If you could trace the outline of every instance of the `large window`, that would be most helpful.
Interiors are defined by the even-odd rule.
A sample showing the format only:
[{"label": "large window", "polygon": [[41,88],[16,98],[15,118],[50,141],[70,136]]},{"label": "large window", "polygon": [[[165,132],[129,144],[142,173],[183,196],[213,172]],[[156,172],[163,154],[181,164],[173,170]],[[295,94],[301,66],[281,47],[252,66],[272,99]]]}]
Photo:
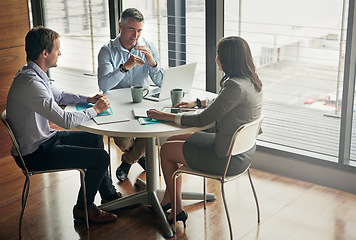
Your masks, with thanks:
[{"label": "large window", "polygon": [[308,155],[319,154],[330,156],[335,158],[327,158],[337,161],[339,147],[340,125],[340,115],[342,94],[343,68],[345,51],[346,22],[348,1],[329,0],[303,1],[288,1],[282,0],[266,1],[260,0],[238,1],[226,0],[225,5],[225,35],[238,35],[246,39],[250,44],[257,70],[260,77],[264,84],[264,107],[265,119],[263,127],[265,133],[259,138],[265,143],[281,147],[298,149]]},{"label": "large window", "polygon": [[50,69],[50,76],[61,89],[68,91],[85,94],[93,94],[99,91],[96,75],[97,67],[97,55],[102,45],[109,41],[110,32],[109,28],[108,11],[108,0],[67,0],[61,1],[47,0],[43,1],[45,26],[57,31],[60,35],[61,47],[62,56],[59,57],[58,63],[58,67]]},{"label": "large window", "polygon": [[[347,138],[342,124],[341,113],[343,104],[352,100],[344,101],[351,93],[343,94],[345,60],[351,55],[345,51],[346,44],[349,1],[354,4],[355,0],[318,0],[313,1],[273,0],[216,0],[224,3],[223,13],[219,12],[217,19],[224,14],[224,36],[235,35],[243,37],[250,45],[258,73],[264,85],[264,113],[263,134],[260,138],[259,144],[270,149],[276,149],[330,161],[343,163],[341,158],[346,156],[347,160],[356,160],[355,132],[351,136],[350,154],[341,155],[339,149],[347,149],[348,142],[339,139]],[[61,47],[62,53],[57,68],[51,70],[51,78],[64,89],[86,94],[98,91],[96,74],[98,50],[110,39],[108,0],[67,0],[61,1],[47,0],[43,1],[46,26],[52,28],[61,34]],[[183,63],[198,62],[193,88],[206,89],[206,49],[215,49],[215,46],[206,46],[206,22],[212,18],[206,19],[206,5],[212,2],[201,0],[170,1],[156,0],[121,0],[123,9],[130,7],[138,8],[145,16],[145,23],[142,36],[153,42],[158,48],[163,68],[173,66],[172,61],[178,54]],[[352,122],[352,116],[347,115],[348,122]]]}]

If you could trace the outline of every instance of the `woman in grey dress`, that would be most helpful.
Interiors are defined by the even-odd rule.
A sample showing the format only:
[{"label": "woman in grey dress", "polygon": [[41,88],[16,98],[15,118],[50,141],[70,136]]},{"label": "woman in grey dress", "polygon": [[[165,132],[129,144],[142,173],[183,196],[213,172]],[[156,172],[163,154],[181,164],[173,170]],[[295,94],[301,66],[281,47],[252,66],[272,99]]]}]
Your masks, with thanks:
[{"label": "woman in grey dress", "polygon": [[[216,62],[219,70],[225,74],[220,83],[221,89],[217,97],[212,100],[199,100],[192,102],[183,102],[174,106],[184,108],[201,107],[205,109],[196,114],[178,114],[164,113],[157,110],[151,109],[147,111],[148,117],[160,120],[167,120],[179,124],[189,126],[205,126],[215,122],[215,133],[199,132],[169,137],[161,149],[161,164],[166,184],[166,191],[161,203],[165,212],[171,208],[171,199],[173,199],[173,185],[172,174],[176,171],[180,164],[186,165],[194,169],[215,174],[223,174],[226,164],[229,144],[235,130],[244,124],[257,119],[262,114],[262,83],[256,73],[250,49],[246,41],[239,37],[227,37],[220,40],[217,45],[217,53]],[[244,153],[238,155],[232,156],[227,175],[233,175],[238,174],[244,171],[251,162],[256,146]],[[177,177],[177,221],[181,221],[185,224],[188,215],[183,209],[181,195],[181,186],[182,182],[181,177]],[[167,218],[169,223],[173,224],[173,212]]]}]

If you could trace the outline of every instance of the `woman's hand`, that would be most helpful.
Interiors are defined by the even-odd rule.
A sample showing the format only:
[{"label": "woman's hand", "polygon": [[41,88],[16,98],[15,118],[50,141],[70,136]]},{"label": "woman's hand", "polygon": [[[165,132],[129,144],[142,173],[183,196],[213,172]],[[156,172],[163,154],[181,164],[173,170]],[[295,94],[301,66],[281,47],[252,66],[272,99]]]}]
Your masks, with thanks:
[{"label": "woman's hand", "polygon": [[190,102],[182,102],[177,104],[171,107],[178,108],[194,108],[196,106],[196,102],[194,101]]},{"label": "woman's hand", "polygon": [[175,120],[175,114],[167,113],[165,113],[161,111],[154,109],[150,109],[146,111],[148,118],[153,119],[162,120],[171,121],[169,122],[174,122]]}]

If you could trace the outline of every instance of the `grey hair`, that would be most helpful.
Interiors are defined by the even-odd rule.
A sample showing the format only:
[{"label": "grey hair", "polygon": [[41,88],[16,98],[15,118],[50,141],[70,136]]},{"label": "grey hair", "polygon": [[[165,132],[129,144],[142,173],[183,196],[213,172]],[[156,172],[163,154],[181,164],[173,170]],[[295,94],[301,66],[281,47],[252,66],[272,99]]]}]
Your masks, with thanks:
[{"label": "grey hair", "polygon": [[120,21],[122,25],[125,25],[129,19],[133,19],[139,22],[144,22],[144,17],[143,15],[138,9],[134,8],[128,8],[123,12],[122,12]]}]

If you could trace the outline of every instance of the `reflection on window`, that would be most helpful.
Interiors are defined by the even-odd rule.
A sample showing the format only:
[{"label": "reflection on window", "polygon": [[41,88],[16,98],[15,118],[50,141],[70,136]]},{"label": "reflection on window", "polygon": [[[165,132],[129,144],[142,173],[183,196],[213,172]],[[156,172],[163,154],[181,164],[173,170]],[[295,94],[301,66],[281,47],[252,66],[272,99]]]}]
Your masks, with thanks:
[{"label": "reflection on window", "polygon": [[100,49],[109,39],[108,0],[67,0],[61,1],[47,0],[43,2],[44,6],[45,24],[48,27],[60,33],[61,49],[62,54],[59,58],[57,68],[52,68],[50,72],[50,76],[61,89],[68,91],[85,94],[86,95],[96,93],[98,89],[96,74],[97,68],[97,56]]},{"label": "reflection on window", "polygon": [[[264,84],[264,107],[265,119],[263,125],[264,133],[260,138],[262,144],[305,154],[322,154],[326,160],[336,159],[338,155],[340,130],[340,118],[345,50],[345,41],[347,25],[348,0],[342,1],[333,0],[326,2],[322,0],[308,1],[291,1],[277,0],[273,1],[253,0],[225,0],[224,18],[225,36],[236,35],[245,38],[250,45],[259,76]],[[83,85],[83,73],[87,80],[86,88],[90,88],[93,92],[98,90],[96,74],[98,52],[103,44],[109,41],[108,4],[107,0],[66,0],[62,1],[44,0],[46,26],[52,28],[61,34],[61,47],[62,55],[58,63],[58,68],[51,71],[51,78],[58,79],[57,84],[66,83],[62,86],[69,86],[71,90]],[[186,45],[185,52],[187,63],[198,62],[193,88],[205,89],[205,0],[185,0]],[[159,0],[124,0],[122,8],[134,7],[139,9],[146,18],[142,36],[153,42],[158,48],[163,68],[169,67],[168,26],[167,1]],[[356,155],[351,151],[351,158],[356,160]],[[76,78],[78,72],[82,75]]]},{"label": "reflection on window", "polygon": [[[205,89],[205,0],[186,0],[186,53],[186,63],[198,62],[193,84],[193,88],[201,89]],[[160,0],[158,1],[153,0],[149,1],[133,0],[123,1],[123,9],[133,7],[139,9],[145,17],[145,25],[141,36],[146,38],[154,43],[159,50],[160,57],[163,67],[166,68],[169,66],[168,43],[168,28],[167,1]]]},{"label": "reflection on window", "polygon": [[326,2],[322,0],[311,1],[292,1],[277,0],[272,2],[260,0],[240,1],[226,0],[225,5],[225,36],[232,35],[239,35],[247,40],[250,45],[259,76],[264,84],[264,110],[265,114],[264,127],[264,134],[259,138],[265,143],[288,147],[314,153],[328,155],[334,157],[338,156],[340,124],[340,114],[342,94],[343,68],[343,59],[345,52],[346,20],[342,26],[342,19],[347,20],[347,11],[348,1],[346,1],[346,7],[343,14],[343,1],[330,1]]}]

